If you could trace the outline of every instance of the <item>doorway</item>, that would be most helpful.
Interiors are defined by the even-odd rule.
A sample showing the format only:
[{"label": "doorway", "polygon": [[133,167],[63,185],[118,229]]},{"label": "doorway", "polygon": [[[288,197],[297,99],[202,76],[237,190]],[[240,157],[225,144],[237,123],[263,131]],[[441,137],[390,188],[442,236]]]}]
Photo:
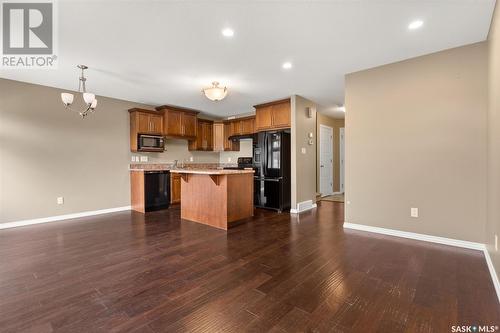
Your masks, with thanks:
[{"label": "doorway", "polygon": [[320,164],[320,192],[322,196],[333,195],[333,128],[325,125],[320,125],[320,156],[319,160]]},{"label": "doorway", "polygon": [[344,182],[345,176],[344,177],[345,163],[345,129],[346,128],[342,127],[339,132],[339,168],[340,176],[339,174],[340,186],[340,192],[343,193],[345,192],[345,186]]}]

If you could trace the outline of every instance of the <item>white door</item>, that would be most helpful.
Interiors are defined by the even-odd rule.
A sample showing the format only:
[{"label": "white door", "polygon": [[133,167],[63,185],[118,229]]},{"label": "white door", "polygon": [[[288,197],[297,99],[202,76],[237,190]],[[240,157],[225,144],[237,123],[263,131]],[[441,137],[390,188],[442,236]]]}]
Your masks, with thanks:
[{"label": "white door", "polygon": [[345,159],[345,128],[340,128],[339,149],[339,163],[340,171],[340,192],[344,193],[345,191],[344,177]]},{"label": "white door", "polygon": [[320,193],[324,196],[333,194],[333,128],[324,125],[320,125]]}]

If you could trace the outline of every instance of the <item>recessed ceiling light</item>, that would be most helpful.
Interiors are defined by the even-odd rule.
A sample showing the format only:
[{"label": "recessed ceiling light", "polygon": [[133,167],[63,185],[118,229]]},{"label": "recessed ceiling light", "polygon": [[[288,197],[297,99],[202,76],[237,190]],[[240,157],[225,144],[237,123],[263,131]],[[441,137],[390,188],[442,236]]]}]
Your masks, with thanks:
[{"label": "recessed ceiling light", "polygon": [[408,25],[408,29],[410,30],[414,30],[418,29],[422,27],[424,23],[422,20],[416,20],[412,22]]},{"label": "recessed ceiling light", "polygon": [[290,62],[285,62],[284,64],[283,62],[282,68],[285,69],[291,69],[292,67],[292,63]]},{"label": "recessed ceiling light", "polygon": [[233,37],[234,35],[234,30],[233,30],[230,28],[226,28],[222,30],[222,35],[226,37]]}]

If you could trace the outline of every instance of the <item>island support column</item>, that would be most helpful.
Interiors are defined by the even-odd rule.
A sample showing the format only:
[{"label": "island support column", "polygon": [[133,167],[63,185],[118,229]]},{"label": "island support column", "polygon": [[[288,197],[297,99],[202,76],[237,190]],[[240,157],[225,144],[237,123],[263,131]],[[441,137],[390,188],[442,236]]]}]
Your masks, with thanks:
[{"label": "island support column", "polygon": [[240,220],[253,216],[253,188],[254,184],[253,179],[253,173],[212,174],[181,173],[181,218],[212,226],[218,228],[226,230],[231,223]]}]

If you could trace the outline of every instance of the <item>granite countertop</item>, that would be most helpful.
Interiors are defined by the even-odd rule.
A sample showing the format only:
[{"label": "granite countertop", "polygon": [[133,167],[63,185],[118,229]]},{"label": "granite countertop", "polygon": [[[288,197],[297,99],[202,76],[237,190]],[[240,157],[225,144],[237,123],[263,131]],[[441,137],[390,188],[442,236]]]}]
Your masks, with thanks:
[{"label": "granite countertop", "polygon": [[230,169],[171,169],[170,172],[173,173],[194,174],[215,175],[241,174],[254,173],[254,169],[242,169],[238,170]]},{"label": "granite countertop", "polygon": [[183,167],[179,167],[175,168],[172,163],[138,163],[134,164],[129,164],[129,171],[138,171],[161,170],[220,170],[226,167],[233,167],[238,165],[234,164],[227,163],[229,164],[211,163],[185,163]]}]

